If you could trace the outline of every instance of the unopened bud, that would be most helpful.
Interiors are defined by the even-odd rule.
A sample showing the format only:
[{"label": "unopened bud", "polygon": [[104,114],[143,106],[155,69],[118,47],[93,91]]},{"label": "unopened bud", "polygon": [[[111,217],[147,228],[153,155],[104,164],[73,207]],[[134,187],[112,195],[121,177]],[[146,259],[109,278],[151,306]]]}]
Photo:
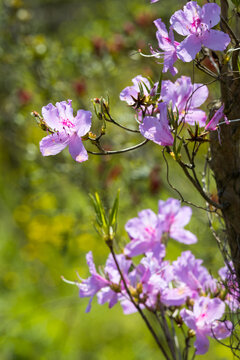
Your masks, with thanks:
[{"label": "unopened bud", "polygon": [[137,293],[140,294],[142,293],[143,289],[142,283],[138,283],[136,289]]},{"label": "unopened bud", "polygon": [[97,135],[91,132],[90,132],[87,134],[89,139],[91,140],[95,140],[97,136],[95,136]]},{"label": "unopened bud", "polygon": [[121,288],[120,285],[113,283],[110,285],[110,287],[113,291],[117,293],[121,292]]},{"label": "unopened bud", "polygon": [[188,337],[194,337],[196,334],[194,330],[190,329],[188,331]]}]

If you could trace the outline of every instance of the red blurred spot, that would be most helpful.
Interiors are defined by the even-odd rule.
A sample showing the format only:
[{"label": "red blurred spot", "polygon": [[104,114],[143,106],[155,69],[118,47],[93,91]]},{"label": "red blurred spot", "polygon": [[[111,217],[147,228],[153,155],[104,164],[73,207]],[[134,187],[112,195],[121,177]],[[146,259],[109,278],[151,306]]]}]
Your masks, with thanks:
[{"label": "red blurred spot", "polygon": [[160,175],[160,170],[161,170],[160,166],[156,165],[151,171],[149,175],[149,187],[150,193],[154,194],[158,193],[161,188],[162,184],[161,178]]},{"label": "red blurred spot", "polygon": [[124,37],[120,34],[115,34],[113,40],[109,43],[108,48],[111,53],[118,53],[125,48],[125,42]]},{"label": "red blurred spot", "polygon": [[123,27],[124,30],[127,35],[132,35],[135,31],[136,30],[135,25],[131,22],[126,22]]},{"label": "red blurred spot", "polygon": [[106,182],[108,186],[112,181],[113,181],[119,177],[119,176],[122,172],[122,166],[120,165],[115,165],[110,171],[107,177]]},{"label": "red blurred spot", "polygon": [[96,36],[97,37],[93,37],[91,41],[92,41],[93,49],[96,54],[96,55],[100,56],[104,54],[103,53],[107,51],[107,46],[106,42],[102,37]]},{"label": "red blurred spot", "polygon": [[85,94],[87,89],[86,82],[83,80],[78,80],[73,83],[73,87],[77,95],[81,96]]},{"label": "red blurred spot", "polygon": [[29,91],[22,89],[20,89],[17,93],[18,98],[21,105],[25,105],[29,103],[32,97],[32,95]]},{"label": "red blurred spot", "polygon": [[156,19],[156,15],[149,13],[139,13],[135,18],[136,23],[141,27],[144,27],[152,25],[152,22]]}]

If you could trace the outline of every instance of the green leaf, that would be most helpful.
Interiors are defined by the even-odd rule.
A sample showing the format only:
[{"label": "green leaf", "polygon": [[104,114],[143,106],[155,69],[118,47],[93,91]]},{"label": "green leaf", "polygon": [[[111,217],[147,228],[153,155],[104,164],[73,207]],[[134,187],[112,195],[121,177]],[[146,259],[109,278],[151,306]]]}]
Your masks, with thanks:
[{"label": "green leaf", "polygon": [[161,93],[162,81],[163,75],[161,71],[159,81],[157,89],[157,94],[160,95]]},{"label": "green leaf", "polygon": [[120,190],[118,190],[112,209],[110,210],[109,219],[109,226],[113,227],[116,231],[117,221],[117,217],[119,205],[119,198]]},{"label": "green leaf", "polygon": [[144,86],[148,93],[149,94],[150,94],[150,90],[147,85],[143,82],[142,81],[143,86]]},{"label": "green leaf", "polygon": [[140,97],[143,98],[144,96],[144,91],[143,86],[141,82],[138,83],[140,93]]},{"label": "green leaf", "polygon": [[152,89],[154,87],[154,83],[150,76],[147,77],[147,78],[151,86]]},{"label": "green leaf", "polygon": [[93,195],[90,194],[90,198],[92,202],[95,212],[96,217],[95,222],[95,228],[99,234],[107,243],[112,241],[114,239],[117,227],[117,218],[119,203],[119,191],[118,191],[112,207],[108,214],[109,215],[107,215],[101,200],[98,193],[97,192]]}]

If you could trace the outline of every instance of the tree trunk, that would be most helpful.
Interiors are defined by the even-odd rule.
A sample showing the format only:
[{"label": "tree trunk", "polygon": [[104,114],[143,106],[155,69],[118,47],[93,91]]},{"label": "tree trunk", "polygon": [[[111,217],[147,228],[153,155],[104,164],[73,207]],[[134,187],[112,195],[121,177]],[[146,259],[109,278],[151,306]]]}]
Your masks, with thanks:
[{"label": "tree trunk", "polygon": [[[230,248],[232,260],[233,261],[237,277],[239,289],[240,289],[240,127],[238,122],[228,125],[224,125],[220,127],[220,142],[219,135],[216,131],[211,132],[210,138],[211,160],[210,164],[214,174],[218,192],[219,202],[224,207],[222,212],[226,227],[226,237]],[[225,104],[225,111],[229,120],[240,118],[240,81],[237,63],[238,51],[233,52],[232,69],[228,63],[222,65],[221,72],[221,99],[223,104]],[[222,16],[227,22],[228,8],[227,0],[221,0],[221,6]],[[225,22],[221,22],[222,29],[227,33],[227,30]],[[238,48],[240,46],[236,44]]]}]

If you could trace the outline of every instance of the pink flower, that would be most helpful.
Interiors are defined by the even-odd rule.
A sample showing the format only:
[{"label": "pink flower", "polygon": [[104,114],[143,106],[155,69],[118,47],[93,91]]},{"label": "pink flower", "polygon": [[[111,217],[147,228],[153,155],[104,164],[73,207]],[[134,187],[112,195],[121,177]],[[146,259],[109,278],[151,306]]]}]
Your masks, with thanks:
[{"label": "pink flower", "polygon": [[204,103],[208,96],[208,89],[205,85],[198,83],[192,84],[190,77],[182,76],[173,83],[169,80],[163,81],[162,83],[161,96],[162,100],[168,103],[171,102],[173,111],[178,113],[179,118],[179,122],[182,121],[189,123],[190,125],[194,125],[198,123],[200,127],[204,126],[206,122],[207,117],[204,111],[197,108]]},{"label": "pink flower", "polygon": [[149,94],[144,84],[150,89],[152,88],[148,79],[140,75],[139,75],[132,79],[133,85],[131,86],[129,86],[122,90],[120,94],[120,100],[125,101],[126,101],[129,106],[134,105],[135,102],[134,99],[137,99],[140,92],[140,84],[142,85],[143,93],[143,95],[147,96]]},{"label": "pink flower", "polygon": [[194,344],[196,351],[196,355],[200,355],[204,354],[208,351],[209,345],[209,341],[207,336],[214,337],[221,340],[231,335],[232,327],[233,327],[231,321],[226,321],[222,322],[218,320],[223,316],[225,309],[225,305],[220,299],[216,298],[211,299],[207,297],[201,297],[194,302],[193,311],[185,309],[181,310],[180,314],[187,326],[191,329],[195,331],[196,335],[196,340]]},{"label": "pink flower", "polygon": [[169,70],[173,76],[177,74],[178,70],[172,65],[176,62],[177,58],[176,47],[180,44],[174,40],[173,30],[171,26],[168,34],[165,24],[164,24],[161,19],[158,19],[153,22],[158,29],[156,33],[157,41],[158,39],[159,48],[163,50],[163,52],[156,51],[152,50],[152,52],[156,57],[157,58],[164,58],[164,61],[163,72],[167,72]]},{"label": "pink flower", "polygon": [[140,212],[139,213],[137,218],[130,219],[126,224],[125,228],[131,240],[129,244],[126,245],[124,252],[127,256],[131,257],[136,256],[140,254],[146,253],[148,251],[153,251],[156,256],[165,257],[165,247],[162,243],[161,245],[162,227],[158,217],[151,209],[147,209]]},{"label": "pink flower", "polygon": [[210,29],[214,26],[219,23],[221,9],[216,3],[207,3],[202,8],[194,1],[190,1],[184,6],[183,10],[176,11],[172,16],[170,22],[176,32],[183,36],[187,36],[180,44],[177,48],[177,54],[180,59],[185,62],[189,62],[192,61],[200,50],[202,45],[216,51],[222,51],[227,47],[230,41],[230,37],[224,32]]},{"label": "pink flower", "polygon": [[182,243],[187,244],[192,244],[197,242],[197,238],[194,234],[189,231],[183,228],[189,223],[192,213],[191,208],[186,206],[181,207],[181,204],[179,200],[170,198],[165,201],[159,200],[159,208],[158,215],[161,221],[162,225],[162,231],[168,233],[170,237]]},{"label": "pink flower", "polygon": [[227,125],[228,124],[230,123],[225,114],[224,113],[224,105],[222,105],[215,113],[214,115],[207,125],[206,124],[205,130],[209,131],[213,131],[217,129],[217,126],[220,120],[223,118]]},{"label": "pink flower", "polygon": [[158,144],[159,145],[165,146],[169,146],[173,145],[174,140],[170,130],[169,124],[167,116],[167,103],[163,102],[159,103],[158,107],[159,113],[155,116],[157,117],[152,116],[148,116],[144,117],[142,123],[140,123],[139,128],[141,134],[146,138]]},{"label": "pink flower", "polygon": [[85,135],[90,130],[91,124],[91,119],[92,115],[90,111],[78,110],[77,114],[74,118],[71,100],[68,100],[68,102],[64,101],[56,103],[55,107],[51,103],[41,109],[44,120],[47,125],[54,133],[43,138],[40,142],[40,149],[43,156],[55,155],[62,151],[65,147],[69,146],[69,151],[73,159],[78,162],[82,162],[88,160],[88,154],[82,143],[81,137]]}]

